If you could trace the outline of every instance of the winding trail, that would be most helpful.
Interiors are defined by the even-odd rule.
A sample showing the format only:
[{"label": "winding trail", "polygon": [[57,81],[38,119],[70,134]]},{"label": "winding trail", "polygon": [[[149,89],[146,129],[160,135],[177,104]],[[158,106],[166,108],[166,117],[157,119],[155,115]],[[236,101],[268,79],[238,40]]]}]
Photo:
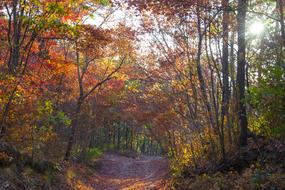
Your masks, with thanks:
[{"label": "winding trail", "polygon": [[100,190],[164,190],[169,189],[167,185],[168,177],[169,173],[168,162],[166,158],[156,157],[142,156],[138,158],[130,158],[114,154],[106,154],[100,161],[100,168],[98,172],[93,177],[93,188]]}]

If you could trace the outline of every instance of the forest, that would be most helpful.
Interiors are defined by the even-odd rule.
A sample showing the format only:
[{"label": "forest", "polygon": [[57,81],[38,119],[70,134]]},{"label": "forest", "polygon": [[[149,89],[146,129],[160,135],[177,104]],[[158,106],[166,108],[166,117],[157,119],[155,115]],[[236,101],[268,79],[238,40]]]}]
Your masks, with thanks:
[{"label": "forest", "polygon": [[197,190],[201,189],[222,190],[234,189],[241,190],[285,190],[285,5],[285,0],[0,0],[0,190],[173,190]]}]

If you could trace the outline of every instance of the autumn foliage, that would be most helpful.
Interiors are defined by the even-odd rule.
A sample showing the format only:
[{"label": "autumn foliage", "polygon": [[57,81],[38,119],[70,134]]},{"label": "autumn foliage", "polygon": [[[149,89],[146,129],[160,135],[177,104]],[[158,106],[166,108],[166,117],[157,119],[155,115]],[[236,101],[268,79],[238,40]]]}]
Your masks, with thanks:
[{"label": "autumn foliage", "polygon": [[[243,172],[236,187],[251,188],[278,186],[280,171],[276,171],[275,177],[266,177],[266,172],[274,172],[269,169],[270,165],[259,160],[260,153],[272,152],[268,148],[272,140],[283,148],[285,112],[284,83],[284,49],[285,33],[283,1],[252,1],[242,0],[232,1],[224,0],[204,1],[192,0],[187,1],[175,0],[115,0],[111,1],[99,0],[5,0],[0,3],[0,140],[9,143],[34,162],[45,160],[53,162],[68,161],[87,162],[110,150],[126,155],[162,155],[168,157],[177,189],[188,185],[195,189],[201,188],[200,181],[206,187],[213,186],[229,188],[226,184],[227,180],[234,181],[239,174],[230,170],[237,165],[236,161],[248,152],[259,153],[239,168]],[[259,20],[264,27],[260,34],[251,31],[250,26]],[[249,177],[255,180],[256,175],[269,179],[270,183],[259,181],[253,184],[245,178]],[[0,161],[9,162],[12,157],[5,152],[0,152]],[[208,176],[202,173],[212,173],[214,179]],[[264,160],[270,161],[275,159],[266,157]],[[183,178],[191,179],[184,183]],[[224,176],[221,172],[230,172]],[[279,163],[274,163],[274,169]]]}]

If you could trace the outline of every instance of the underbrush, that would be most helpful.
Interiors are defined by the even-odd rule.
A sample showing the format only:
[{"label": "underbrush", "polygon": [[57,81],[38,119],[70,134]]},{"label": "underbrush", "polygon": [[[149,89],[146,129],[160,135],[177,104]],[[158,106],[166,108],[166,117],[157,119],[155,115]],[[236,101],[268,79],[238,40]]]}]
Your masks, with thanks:
[{"label": "underbrush", "polygon": [[107,153],[119,155],[130,158],[135,158],[139,157],[140,153],[134,150],[122,149],[123,150],[114,149],[110,149],[106,151]]},{"label": "underbrush", "polygon": [[95,147],[91,148],[87,148],[85,149],[79,148],[74,150],[72,154],[71,159],[75,161],[82,162],[90,161],[94,159],[97,159],[101,157],[103,153],[103,150],[100,148]]},{"label": "underbrush", "polygon": [[[61,161],[56,163],[44,160],[34,160],[31,156],[22,154],[9,144],[4,142],[0,142],[0,190],[20,190],[24,189],[31,190],[67,190],[72,189],[74,184],[77,180],[83,176],[87,177],[86,171],[95,172],[96,168],[98,164],[97,160],[102,156],[103,152],[97,148],[87,149],[84,154],[80,154],[83,159],[84,157],[84,163],[82,159],[80,163],[75,160],[69,162]],[[74,158],[80,158],[79,156]]]},{"label": "underbrush", "polygon": [[253,149],[250,146],[243,150],[240,150],[229,158],[226,164],[222,163],[215,165],[209,165],[201,167],[187,167],[180,171],[179,175],[175,175],[173,179],[173,188],[179,190],[197,190],[195,189],[224,190],[232,189],[241,190],[258,190],[262,189],[271,190],[281,190],[285,189],[285,143],[275,141],[261,146],[259,149]]},{"label": "underbrush", "polygon": [[126,157],[131,158],[135,158],[139,156],[139,153],[135,151],[131,150],[123,150],[119,151],[119,154]]},{"label": "underbrush", "polygon": [[214,174],[204,174],[193,177],[195,178],[191,178],[183,177],[185,178],[176,179],[174,187],[179,190],[211,189],[215,190],[222,189],[226,190],[230,189],[234,189],[241,190],[239,189],[250,190],[258,190],[262,189],[275,190],[281,190],[285,188],[285,176],[284,172],[280,169],[276,169],[272,170],[272,167],[278,168],[280,166],[268,165],[264,168],[256,168],[257,163],[246,169],[240,174],[235,171],[230,171],[226,173],[218,172]]},{"label": "underbrush", "polygon": [[15,164],[11,164],[11,165],[3,167],[0,168],[0,189],[7,190],[19,190],[23,189],[36,190],[46,189],[45,190],[53,189],[52,187],[56,185],[61,183],[60,177],[59,179],[58,175],[61,171],[58,167],[58,169],[49,169],[42,172],[40,172],[34,168],[30,166],[19,167],[19,165]]}]

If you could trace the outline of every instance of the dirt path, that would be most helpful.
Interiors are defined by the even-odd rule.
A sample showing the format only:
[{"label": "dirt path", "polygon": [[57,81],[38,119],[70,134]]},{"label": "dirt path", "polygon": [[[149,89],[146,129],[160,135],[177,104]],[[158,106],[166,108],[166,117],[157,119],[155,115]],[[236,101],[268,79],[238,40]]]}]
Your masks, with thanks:
[{"label": "dirt path", "polygon": [[93,187],[97,190],[159,190],[163,190],[170,189],[167,186],[168,173],[169,173],[168,163],[167,159],[160,157],[147,157],[143,156],[135,159],[117,155],[113,154],[106,154],[102,159],[100,163],[101,166],[94,179]]}]

